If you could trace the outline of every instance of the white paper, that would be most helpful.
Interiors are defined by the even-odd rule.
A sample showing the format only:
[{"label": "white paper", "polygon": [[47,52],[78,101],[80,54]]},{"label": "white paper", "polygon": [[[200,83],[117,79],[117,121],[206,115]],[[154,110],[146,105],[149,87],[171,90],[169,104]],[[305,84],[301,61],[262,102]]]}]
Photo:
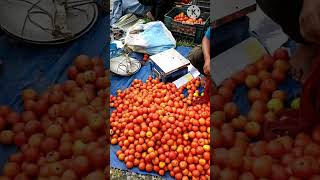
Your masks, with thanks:
[{"label": "white paper", "polygon": [[184,85],[186,84],[193,79],[196,78],[202,74],[191,64],[188,67],[188,74],[185,75],[181,77],[175,81],[173,83],[177,86],[175,87],[179,88]]},{"label": "white paper", "polygon": [[194,79],[193,75],[190,73],[187,74],[178,79],[173,82],[173,84],[175,84],[177,88],[179,88],[184,85],[186,84],[193,79]]},{"label": "white paper", "polygon": [[188,71],[193,77],[194,78],[198,77],[198,75],[199,77],[201,73],[191,64],[188,66]]},{"label": "white paper", "polygon": [[271,54],[288,40],[288,36],[282,31],[282,28],[271,19],[264,14],[262,10],[261,10],[258,6],[256,11],[248,15],[250,19],[250,31],[254,31],[256,35],[259,40],[268,50]]},{"label": "white paper", "polygon": [[212,70],[211,71],[211,76],[213,80],[216,85],[220,85],[222,81],[230,77],[235,73],[243,69],[246,65],[254,63],[257,60],[265,54],[267,53],[263,46],[260,44],[258,40],[252,37],[251,37],[230,49],[218,56],[214,59],[211,65]]}]

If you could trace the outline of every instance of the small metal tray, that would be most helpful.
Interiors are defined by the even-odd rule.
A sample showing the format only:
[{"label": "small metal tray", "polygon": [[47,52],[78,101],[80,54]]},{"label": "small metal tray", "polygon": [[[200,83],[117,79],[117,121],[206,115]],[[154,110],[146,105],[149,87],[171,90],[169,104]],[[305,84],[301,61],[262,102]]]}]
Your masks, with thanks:
[{"label": "small metal tray", "polygon": [[125,58],[127,58],[123,55],[122,55],[114,58],[110,59],[110,71],[118,75],[123,76],[130,76],[134,74],[138,71],[139,71],[141,67],[141,63],[137,60],[133,58],[130,57],[130,60],[132,64],[130,71],[128,73],[126,70],[127,67]]}]

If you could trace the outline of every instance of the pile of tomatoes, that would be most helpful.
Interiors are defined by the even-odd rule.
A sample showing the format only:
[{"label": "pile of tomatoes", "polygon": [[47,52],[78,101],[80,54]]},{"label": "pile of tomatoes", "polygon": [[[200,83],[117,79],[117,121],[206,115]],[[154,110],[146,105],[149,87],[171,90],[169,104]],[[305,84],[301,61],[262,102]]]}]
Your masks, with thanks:
[{"label": "pile of tomatoes", "polygon": [[60,180],[76,180],[80,179],[93,180],[104,180],[107,161],[106,130],[106,125],[105,120],[108,118],[109,114],[106,108],[107,90],[110,83],[108,80],[108,72],[104,70],[103,60],[99,58],[92,59],[85,55],[81,55],[75,58],[74,64],[68,69],[68,80],[61,84],[56,84],[50,87],[44,92],[40,94],[31,89],[23,90],[22,95],[24,111],[20,113],[15,111],[9,107],[4,105],[0,105],[0,143],[5,145],[14,144],[18,146],[18,151],[10,156],[2,171],[1,180],[55,179]]},{"label": "pile of tomatoes", "polygon": [[184,12],[182,12],[180,13],[174,17],[174,19],[175,21],[187,24],[204,24],[204,20],[202,18],[198,18],[198,19],[188,17]]},{"label": "pile of tomatoes", "polygon": [[[290,66],[288,53],[283,49],[278,49],[273,56],[266,55],[255,63],[247,66],[241,71],[236,73],[230,78],[225,80],[219,88],[214,93],[212,100],[212,107],[213,112],[211,117],[213,121],[213,179],[236,180],[236,179],[245,180],[266,179],[284,180],[287,179],[293,180],[297,179],[320,179],[320,126],[316,127],[308,134],[301,132],[296,137],[282,136],[270,141],[264,140],[262,133],[264,123],[268,121],[279,121],[280,113],[286,110],[285,104],[288,100],[286,92],[278,89],[278,85],[282,83],[285,79]],[[249,90],[247,95],[251,105],[251,107],[247,115],[240,115],[238,107],[232,100],[233,93],[236,87],[241,84],[245,84]]]},{"label": "pile of tomatoes", "polygon": [[[116,96],[110,96],[110,106],[116,108],[112,112],[110,119],[111,127],[111,144],[118,144],[121,148],[116,154],[119,159],[125,163],[128,168],[138,167],[140,170],[149,172],[153,171],[163,176],[168,171],[173,178],[186,180],[190,178],[201,179],[209,179],[210,175],[210,103],[194,105],[192,101],[197,98],[194,94],[199,94],[197,89],[201,84],[200,79],[194,79],[184,86],[178,89],[174,84],[170,83],[165,84],[157,79],[150,78],[144,83],[140,80],[135,79],[130,87],[124,91],[118,90]],[[189,96],[185,97],[183,93],[186,88]]]}]

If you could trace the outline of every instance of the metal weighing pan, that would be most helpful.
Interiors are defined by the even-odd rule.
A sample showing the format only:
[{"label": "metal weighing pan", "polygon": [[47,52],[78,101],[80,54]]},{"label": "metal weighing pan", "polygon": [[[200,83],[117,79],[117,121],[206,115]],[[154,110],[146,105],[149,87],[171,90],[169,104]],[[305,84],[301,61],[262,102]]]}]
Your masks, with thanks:
[{"label": "metal weighing pan", "polygon": [[83,35],[91,29],[95,23],[98,17],[98,7],[94,0],[67,0],[67,14],[66,18],[67,26],[72,35],[70,36],[56,36],[54,30],[54,19],[56,11],[53,1],[41,0],[0,0],[0,26],[2,30],[12,37],[29,43],[38,44],[44,44],[49,45],[66,43],[76,39]]},{"label": "metal weighing pan", "polygon": [[132,65],[127,69],[128,66],[127,65],[126,57],[122,55],[111,59],[110,62],[110,71],[118,75],[123,76],[130,76],[136,73],[141,67],[141,63],[137,60],[133,58],[130,57],[130,60]]}]

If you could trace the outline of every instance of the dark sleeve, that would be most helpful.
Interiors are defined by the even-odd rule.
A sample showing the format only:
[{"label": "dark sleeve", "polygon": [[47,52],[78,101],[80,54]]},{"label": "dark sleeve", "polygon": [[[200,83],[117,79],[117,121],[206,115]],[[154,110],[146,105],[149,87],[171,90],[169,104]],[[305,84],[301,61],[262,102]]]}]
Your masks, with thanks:
[{"label": "dark sleeve", "polygon": [[157,1],[157,5],[162,6],[168,6],[172,7],[174,4],[175,0],[155,0]]},{"label": "dark sleeve", "polygon": [[162,21],[164,21],[164,18],[165,14],[169,12],[174,6],[174,0],[157,0],[157,2],[155,8],[154,14],[156,19]]},{"label": "dark sleeve", "polygon": [[249,30],[249,25],[250,21],[248,17],[246,16],[239,19],[235,20],[234,20],[228,23],[213,29],[212,29],[210,37],[210,51],[211,57],[215,57],[225,51],[229,49],[243,41],[249,37],[250,37]]},{"label": "dark sleeve", "polygon": [[146,6],[153,6],[155,4],[155,0],[138,0],[139,3]]},{"label": "dark sleeve", "polygon": [[257,0],[257,3],[267,16],[268,16],[275,22],[281,26],[283,30],[289,37],[297,42],[302,43],[306,43],[300,32],[300,25],[299,20],[300,14],[303,4],[303,0]]}]

